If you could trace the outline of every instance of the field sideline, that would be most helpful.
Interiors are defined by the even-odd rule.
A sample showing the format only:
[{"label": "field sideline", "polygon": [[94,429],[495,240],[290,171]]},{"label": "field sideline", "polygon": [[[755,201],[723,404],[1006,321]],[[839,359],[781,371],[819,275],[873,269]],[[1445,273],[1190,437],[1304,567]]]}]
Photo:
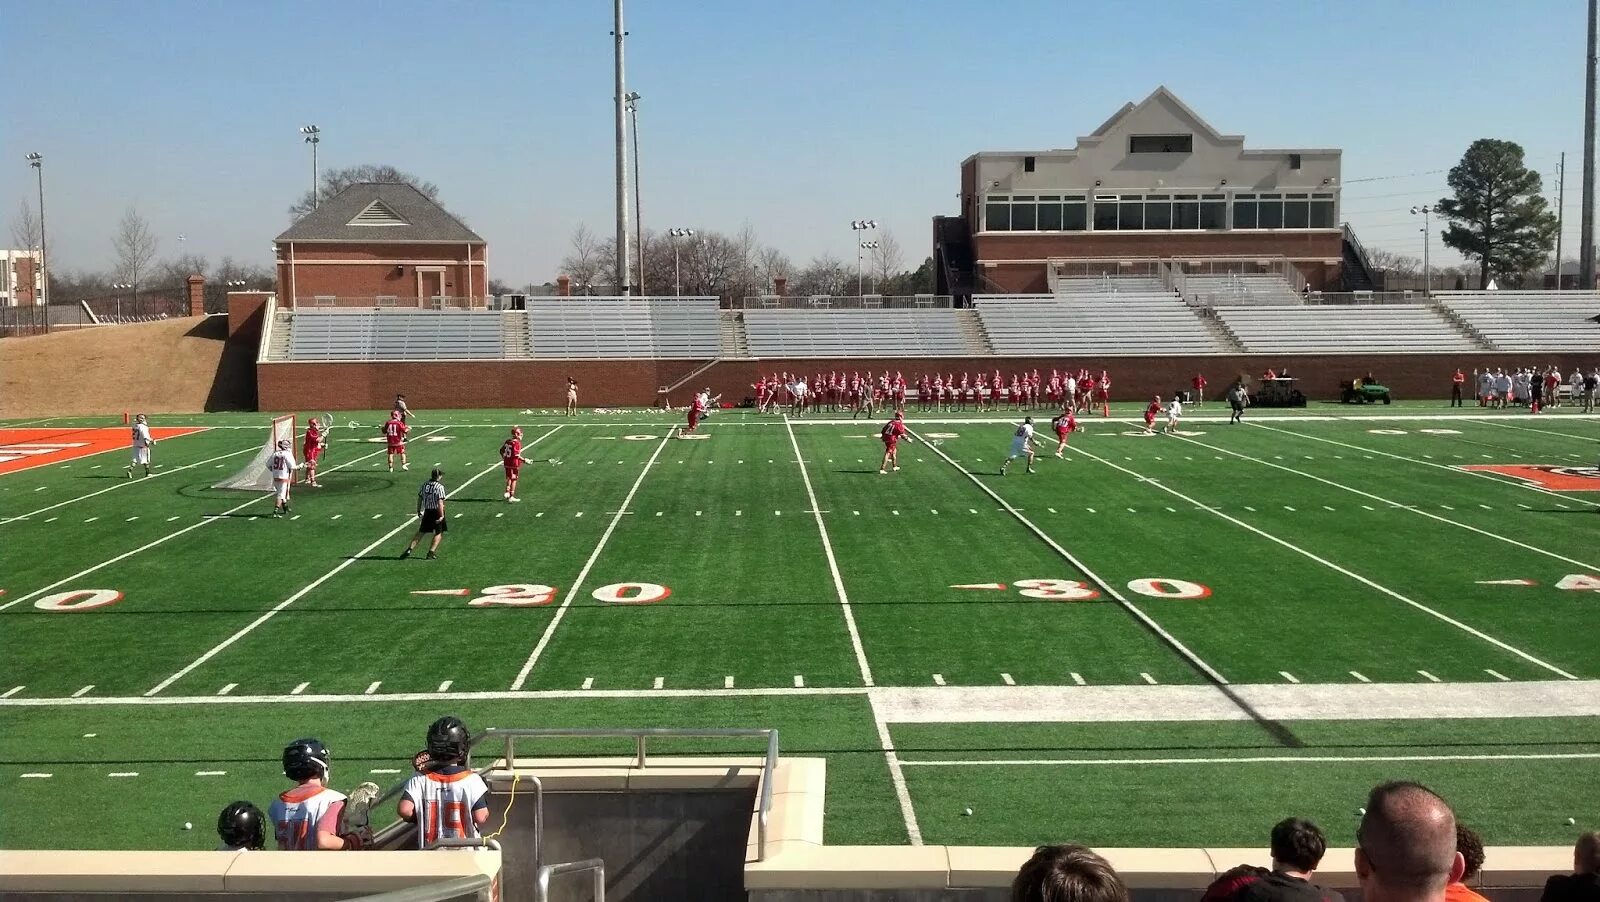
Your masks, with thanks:
[{"label": "field sideline", "polygon": [[[267,497],[210,489],[260,447],[266,414],[152,417],[154,427],[198,429],[160,442],[150,479],[123,479],[124,448],[87,444],[124,431],[119,417],[0,422],[0,454],[35,453],[40,465],[0,471],[0,615],[7,651],[0,666],[0,809],[43,812],[27,829],[0,819],[0,847],[208,847],[206,831],[181,832],[238,796],[264,802],[278,787],[277,750],[294,735],[317,734],[333,748],[335,781],[394,780],[432,717],[452,711],[477,726],[778,726],[786,753],[829,758],[828,842],[1026,844],[1065,837],[1101,845],[1255,845],[1266,825],[1291,812],[1319,818],[1335,843],[1351,841],[1355,807],[1372,782],[1402,775],[1434,782],[1491,844],[1570,843],[1573,831],[1600,827],[1600,652],[1592,631],[1600,590],[1600,416],[1401,405],[1251,412],[1231,427],[1220,404],[1189,411],[1179,436],[1144,436],[1130,404],[1085,420],[1062,461],[1041,455],[1037,474],[996,475],[1019,413],[907,415],[916,441],[902,447],[902,472],[879,476],[877,421],[719,412],[691,442],[671,437],[679,417],[652,412],[423,411],[414,424],[411,473],[387,473],[373,413],[339,413],[321,491],[301,487],[290,519],[272,520]],[[415,489],[433,465],[445,469],[452,523],[439,561],[395,560],[412,529]],[[520,505],[503,504],[496,448],[512,422],[525,427],[528,465]],[[621,743],[552,743],[551,753],[622,754]],[[88,811],[111,812],[92,838],[79,834]],[[672,749],[749,751],[725,744],[681,742]]]}]

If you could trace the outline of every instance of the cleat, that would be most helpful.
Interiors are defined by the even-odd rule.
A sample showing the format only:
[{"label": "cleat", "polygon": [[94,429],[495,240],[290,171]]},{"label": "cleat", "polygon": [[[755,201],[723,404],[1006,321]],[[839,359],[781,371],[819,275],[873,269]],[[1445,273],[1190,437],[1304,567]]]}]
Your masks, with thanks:
[{"label": "cleat", "polygon": [[131,466],[125,468],[126,474],[126,478],[132,480],[134,477],[133,471]]},{"label": "cleat", "polygon": [[512,503],[519,503],[521,499],[514,496],[508,498],[508,501]]},{"label": "cleat", "polygon": [[879,475],[887,475],[887,471],[883,469],[878,470]]},{"label": "cleat", "polygon": [[503,499],[510,501],[511,495],[508,491],[503,494]]},{"label": "cleat", "polygon": [[437,553],[433,551],[429,551],[426,555],[426,560],[434,560],[438,558]]},{"label": "cleat", "polygon": [[895,472],[899,472],[901,468],[897,465],[891,469]]},{"label": "cleat", "polygon": [[409,470],[409,463],[405,463],[401,466],[403,470]]},{"label": "cleat", "polygon": [[412,552],[410,548],[403,550],[399,557],[402,560],[408,559]]}]

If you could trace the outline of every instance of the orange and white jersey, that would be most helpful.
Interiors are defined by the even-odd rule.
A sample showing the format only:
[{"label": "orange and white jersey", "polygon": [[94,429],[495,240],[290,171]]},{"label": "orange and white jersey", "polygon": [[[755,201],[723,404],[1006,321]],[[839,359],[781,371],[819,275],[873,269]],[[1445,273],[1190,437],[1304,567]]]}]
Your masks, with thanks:
[{"label": "orange and white jersey", "polygon": [[416,774],[406,782],[402,798],[409,799],[416,807],[416,819],[419,848],[426,849],[440,838],[476,838],[481,836],[473,816],[473,811],[487,806],[487,787],[482,777],[466,767],[456,767]]},{"label": "orange and white jersey", "polygon": [[273,826],[278,848],[285,851],[316,850],[318,826],[326,821],[329,832],[338,832],[333,816],[335,805],[341,806],[346,798],[344,794],[316,784],[305,784],[282,793],[269,807],[269,818]]}]

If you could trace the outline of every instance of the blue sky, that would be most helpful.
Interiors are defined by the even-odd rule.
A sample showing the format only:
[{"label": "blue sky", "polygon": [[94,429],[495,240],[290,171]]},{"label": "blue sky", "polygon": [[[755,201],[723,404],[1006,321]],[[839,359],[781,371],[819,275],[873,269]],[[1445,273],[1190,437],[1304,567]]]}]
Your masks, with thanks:
[{"label": "blue sky", "polygon": [[[1580,196],[1584,5],[1580,0],[1428,0],[1126,0],[1092,3],[1064,0],[781,2],[774,0],[632,0],[627,11],[629,88],[640,92],[645,224],[734,230],[747,223],[799,263],[817,254],[853,255],[852,218],[876,218],[896,234],[912,267],[929,252],[930,216],[955,211],[959,161],[975,151],[1070,146],[1123,104],[1165,83],[1222,132],[1244,134],[1250,146],[1343,147],[1346,215],[1366,244],[1420,256],[1422,239],[1406,208],[1444,193],[1444,173],[1475,137],[1517,140],[1554,197],[1557,154],[1569,152],[1567,247],[1575,246]],[[72,269],[108,267],[114,223],[132,205],[153,223],[164,257],[185,251],[267,263],[271,237],[287,226],[286,208],[310,181],[310,158],[296,131],[310,121],[323,127],[322,164],[391,163],[438,183],[443,201],[489,240],[491,275],[515,283],[553,279],[573,228],[613,229],[610,10],[608,0],[524,0],[520,2],[128,2],[0,0],[6,48],[0,66],[0,231],[35,188],[23,155],[45,153],[52,262]],[[1452,260],[1434,239],[1435,261]]]}]

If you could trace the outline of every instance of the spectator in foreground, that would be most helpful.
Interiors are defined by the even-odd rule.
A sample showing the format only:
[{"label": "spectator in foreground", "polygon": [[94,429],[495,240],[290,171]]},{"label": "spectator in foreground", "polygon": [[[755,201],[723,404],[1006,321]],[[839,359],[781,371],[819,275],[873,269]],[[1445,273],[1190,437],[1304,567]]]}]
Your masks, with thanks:
[{"label": "spectator in foreground", "polygon": [[1481,836],[1472,829],[1458,823],[1456,829],[1456,846],[1463,859],[1464,869],[1460,877],[1449,884],[1446,889],[1446,902],[1490,902],[1487,898],[1465,884],[1478,876],[1485,860],[1485,854]]},{"label": "spectator in foreground", "polygon": [[1464,859],[1456,849],[1456,822],[1452,809],[1440,796],[1418,783],[1399,781],[1381,784],[1371,791],[1357,835],[1355,866],[1364,902],[1445,902],[1447,884],[1459,879],[1464,870]]},{"label": "spectator in foreground", "polygon": [[1105,859],[1088,848],[1077,844],[1039,846],[1031,858],[1022,867],[1011,885],[1011,902],[1129,902],[1129,893],[1119,876]]},{"label": "spectator in foreground", "polygon": [[1202,902],[1343,902],[1342,895],[1310,881],[1326,850],[1326,840],[1319,827],[1312,821],[1300,818],[1288,818],[1275,825],[1271,832],[1271,870],[1243,864],[1220,875],[1205,892]]},{"label": "spectator in foreground", "polygon": [[1577,841],[1574,850],[1574,873],[1567,875],[1554,875],[1547,880],[1540,902],[1600,902],[1600,832],[1589,832],[1581,835]]}]

